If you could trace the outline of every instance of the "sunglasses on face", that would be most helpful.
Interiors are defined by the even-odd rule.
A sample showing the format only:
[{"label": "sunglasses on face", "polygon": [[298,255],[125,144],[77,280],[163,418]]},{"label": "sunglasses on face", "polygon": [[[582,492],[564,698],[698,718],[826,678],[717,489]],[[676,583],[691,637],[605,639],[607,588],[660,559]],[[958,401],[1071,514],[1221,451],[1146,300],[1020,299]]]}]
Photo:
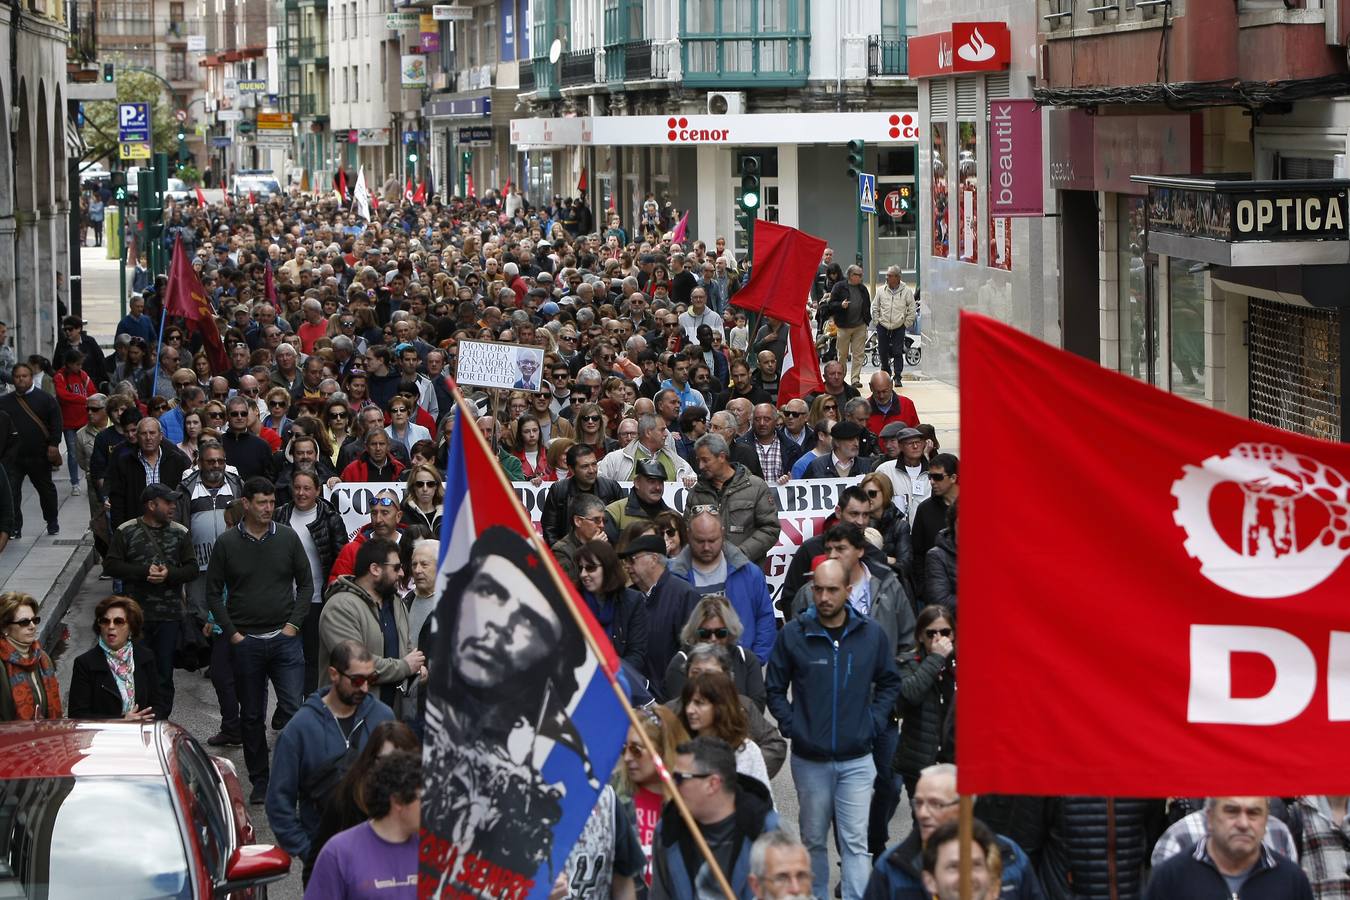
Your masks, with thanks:
[{"label": "sunglasses on face", "polygon": [[709,777],[712,773],[690,773],[675,771],[670,774],[677,786],[682,784],[691,779],[701,779]]},{"label": "sunglasses on face", "polygon": [[207,412],[207,417],[210,419],[221,419],[225,418],[225,413],[221,412],[213,412]]},{"label": "sunglasses on face", "polygon": [[936,473],[929,471],[929,478],[931,482],[943,482],[949,477],[941,473]]},{"label": "sunglasses on face", "polygon": [[949,627],[945,628],[930,628],[925,630],[925,635],[929,640],[939,636],[946,637],[951,637],[953,634],[953,629]]},{"label": "sunglasses on face", "polygon": [[622,755],[626,757],[630,756],[634,758],[641,758],[646,752],[644,746],[638,743],[626,743],[622,749]]},{"label": "sunglasses on face", "polygon": [[397,505],[397,501],[389,497],[378,497],[371,500],[372,506],[392,507]]},{"label": "sunglasses on face", "polygon": [[876,489],[866,490],[866,495],[870,498],[877,498],[882,496],[881,492]]},{"label": "sunglasses on face", "polygon": [[106,408],[103,406],[91,405],[86,407],[89,412],[95,411],[101,411]]},{"label": "sunglasses on face", "polygon": [[720,627],[715,629],[699,628],[696,633],[701,640],[706,640],[714,638],[719,639],[724,639],[729,636],[730,632],[728,628],[724,627]]},{"label": "sunglasses on face", "polygon": [[127,624],[127,619],[121,616],[113,617],[104,616],[98,619],[98,625],[106,627],[111,625],[116,626],[123,626]]},{"label": "sunglasses on face", "polygon": [[246,419],[249,413],[245,410],[235,410],[229,412],[228,415],[230,419],[237,418]]},{"label": "sunglasses on face", "polygon": [[342,676],[352,683],[352,685],[359,688],[374,683],[375,674],[354,674],[342,673]]},{"label": "sunglasses on face", "polygon": [[23,628],[29,627],[30,625],[35,626],[39,625],[41,621],[41,616],[34,616],[27,618],[15,619],[9,624]]},{"label": "sunglasses on face", "polygon": [[255,397],[259,396],[261,389],[259,388],[252,388],[248,389],[241,389],[237,392],[250,397]]},{"label": "sunglasses on face", "polygon": [[597,415],[585,415],[580,417],[580,421],[591,422],[597,422],[601,421],[601,416]]},{"label": "sunglasses on face", "polygon": [[286,401],[278,400],[273,400],[275,401],[270,401],[269,406],[272,407],[279,407],[283,408],[289,405]]},{"label": "sunglasses on face", "polygon": [[796,418],[805,415],[803,412],[787,410],[782,413],[787,417]]},{"label": "sunglasses on face", "polygon": [[437,487],[437,483],[433,481],[418,481],[414,483],[414,488],[429,488],[433,489]]},{"label": "sunglasses on face", "polygon": [[583,564],[579,565],[579,570],[584,573],[596,572],[601,570],[601,566],[593,563],[591,564]]},{"label": "sunglasses on face", "polygon": [[832,404],[822,406],[823,411],[837,411],[838,407]]}]

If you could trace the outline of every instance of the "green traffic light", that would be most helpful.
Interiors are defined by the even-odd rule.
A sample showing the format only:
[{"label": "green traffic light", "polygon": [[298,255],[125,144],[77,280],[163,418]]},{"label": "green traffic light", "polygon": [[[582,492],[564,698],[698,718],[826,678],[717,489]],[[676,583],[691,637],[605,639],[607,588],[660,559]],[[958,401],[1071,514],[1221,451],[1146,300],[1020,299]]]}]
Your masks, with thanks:
[{"label": "green traffic light", "polygon": [[741,203],[743,207],[749,210],[756,209],[759,205],[759,197],[758,192],[750,191],[743,194],[741,199]]}]

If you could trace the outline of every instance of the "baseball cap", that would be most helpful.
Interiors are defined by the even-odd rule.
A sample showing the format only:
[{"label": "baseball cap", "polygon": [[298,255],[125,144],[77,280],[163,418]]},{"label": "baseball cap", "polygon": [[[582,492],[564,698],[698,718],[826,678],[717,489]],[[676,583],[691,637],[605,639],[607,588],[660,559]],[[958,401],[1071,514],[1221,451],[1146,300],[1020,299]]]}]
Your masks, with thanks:
[{"label": "baseball cap", "polygon": [[153,483],[146,486],[142,491],[140,495],[140,502],[144,504],[154,500],[164,499],[176,502],[179,497],[178,492],[161,483]]}]

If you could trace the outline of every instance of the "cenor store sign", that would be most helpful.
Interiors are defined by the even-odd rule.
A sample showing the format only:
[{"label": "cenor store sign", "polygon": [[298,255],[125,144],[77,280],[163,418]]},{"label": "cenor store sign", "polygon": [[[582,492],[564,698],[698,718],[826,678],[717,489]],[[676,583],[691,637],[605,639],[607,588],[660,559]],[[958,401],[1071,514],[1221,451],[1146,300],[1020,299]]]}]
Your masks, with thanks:
[{"label": "cenor store sign", "polygon": [[897,110],[859,113],[780,114],[627,116],[511,120],[511,145],[519,147],[596,145],[611,146],[742,146],[788,144],[812,144],[833,140],[840,143],[849,138],[859,138],[872,143],[915,143],[921,135],[916,112]]}]

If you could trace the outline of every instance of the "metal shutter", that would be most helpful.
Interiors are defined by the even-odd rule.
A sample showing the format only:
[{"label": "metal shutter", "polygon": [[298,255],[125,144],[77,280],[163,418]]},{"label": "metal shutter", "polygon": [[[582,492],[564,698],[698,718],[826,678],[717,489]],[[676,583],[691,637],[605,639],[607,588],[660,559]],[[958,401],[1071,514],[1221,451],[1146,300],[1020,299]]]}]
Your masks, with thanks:
[{"label": "metal shutter", "polygon": [[1340,315],[1338,310],[1306,307],[1250,297],[1248,318],[1249,334],[1249,413],[1251,419],[1308,436],[1337,441],[1342,440],[1340,393]]},{"label": "metal shutter", "polygon": [[975,78],[967,76],[956,79],[956,108],[957,118],[961,120],[976,119],[979,114],[977,103],[977,83]]},{"label": "metal shutter", "polygon": [[949,83],[947,79],[934,79],[929,82],[930,116],[930,121],[947,121],[950,112]]}]

